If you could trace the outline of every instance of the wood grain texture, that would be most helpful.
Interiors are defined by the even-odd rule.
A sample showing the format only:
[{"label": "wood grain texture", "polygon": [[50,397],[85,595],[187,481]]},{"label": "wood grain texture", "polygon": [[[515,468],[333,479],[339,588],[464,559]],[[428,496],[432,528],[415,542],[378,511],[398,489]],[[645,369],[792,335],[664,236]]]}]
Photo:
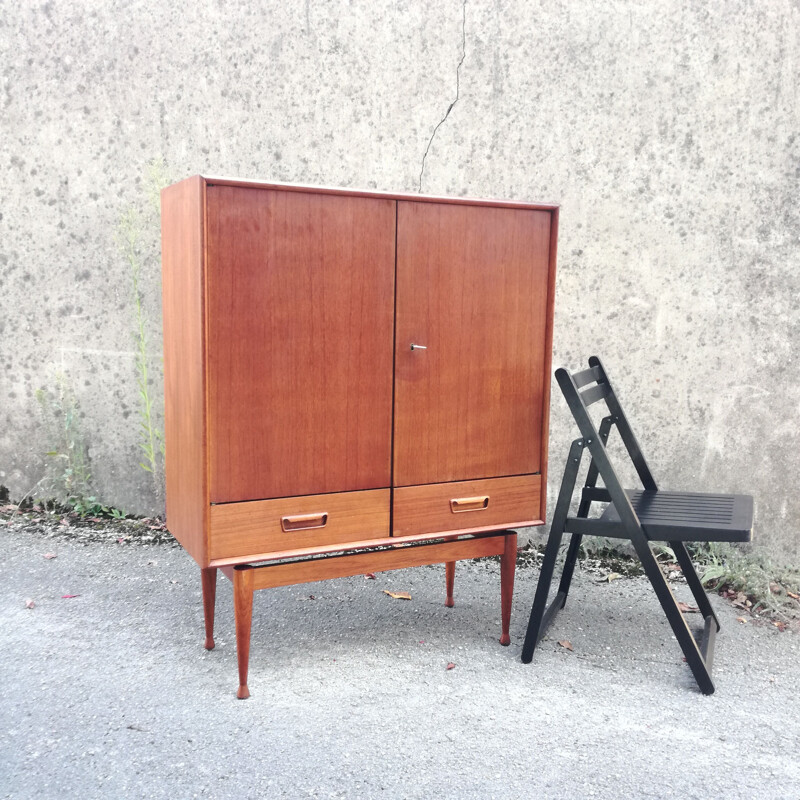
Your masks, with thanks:
[{"label": "wood grain texture", "polygon": [[554,211],[558,209],[557,205],[549,203],[535,203],[511,200],[465,197],[446,197],[413,193],[389,192],[351,188],[306,185],[302,184],[252,180],[233,177],[213,176],[205,175],[202,179],[213,185],[250,188],[270,189],[283,191],[306,192],[339,196],[374,198],[419,202],[447,203],[453,205],[488,206],[498,208],[509,208]]},{"label": "wood grain texture", "polygon": [[386,487],[390,485],[395,213],[395,203],[391,200],[210,185],[207,191],[208,219],[208,350],[210,501],[226,502]]},{"label": "wood grain texture", "polygon": [[[551,212],[433,203],[398,202],[394,449],[394,483],[401,486],[538,472],[542,466],[543,400]],[[411,350],[411,343],[423,344],[428,350]]]},{"label": "wood grain texture", "polygon": [[[350,543],[389,536],[390,490],[384,489],[245,502],[211,506],[209,518],[209,549],[211,559],[239,558],[246,561],[249,556],[277,551]],[[285,531],[281,520],[288,516],[309,516],[327,514],[325,526],[306,529]]]},{"label": "wood grain texture", "polygon": [[239,677],[239,686],[236,694],[239,699],[246,699],[251,696],[247,685],[249,665],[249,656],[251,635],[254,581],[254,567],[236,567],[233,573],[234,595],[234,607],[236,638],[237,661]]},{"label": "wood grain texture", "polygon": [[[542,485],[547,487],[548,465],[549,461],[548,456],[550,410],[552,367],[554,311],[556,284],[557,240],[558,234],[559,208],[554,208],[551,213],[547,300],[547,315],[544,340],[543,344],[544,354],[542,372],[543,376],[542,395],[543,404],[542,409],[541,464],[540,472],[542,477]],[[541,520],[546,520],[546,510],[547,492],[543,491],[541,495],[539,516]]]},{"label": "wood grain texture", "polygon": [[213,635],[214,629],[215,607],[217,576],[217,568],[202,568],[201,572],[202,592],[203,598],[205,633],[205,649],[209,650],[213,650],[215,646]]},{"label": "wood grain texture", "polygon": [[162,264],[166,467],[166,503],[167,525],[173,535],[203,568],[207,565],[206,526],[207,492],[205,451],[204,318],[203,255],[204,247],[204,186],[200,178],[191,178],[162,190]]},{"label": "wood grain texture", "polygon": [[446,585],[446,595],[445,606],[450,608],[454,607],[454,586],[456,562],[452,561],[446,563],[445,567]]},{"label": "wood grain texture", "polygon": [[[499,528],[537,524],[540,503],[541,479],[540,475],[528,475],[420,486],[395,488],[393,495],[393,535],[398,536],[422,534],[432,532],[492,526]],[[452,513],[451,499],[475,495],[489,496],[488,507],[473,511]]]},{"label": "wood grain texture", "polygon": [[502,554],[504,550],[505,535],[490,536],[481,538],[465,539],[428,545],[409,547],[396,547],[392,549],[280,564],[254,567],[254,589],[261,589],[389,570]]},{"label": "wood grain texture", "polygon": [[507,647],[510,643],[510,620],[512,608],[517,551],[517,533],[509,533],[505,539],[505,545],[501,563],[501,617],[502,627],[500,644]]}]

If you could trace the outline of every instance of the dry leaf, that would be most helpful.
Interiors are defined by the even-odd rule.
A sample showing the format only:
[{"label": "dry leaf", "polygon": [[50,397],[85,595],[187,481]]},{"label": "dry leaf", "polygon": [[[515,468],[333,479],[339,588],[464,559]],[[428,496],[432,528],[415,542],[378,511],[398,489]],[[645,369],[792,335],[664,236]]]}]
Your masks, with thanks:
[{"label": "dry leaf", "polygon": [[364,576],[366,579],[375,580],[376,578],[375,574],[373,573],[366,573]]},{"label": "dry leaf", "polygon": [[82,596],[79,594],[64,594],[66,595],[62,595],[62,599],[70,599]]},{"label": "dry leaf", "polygon": [[42,556],[46,559],[51,560],[57,558],[57,554],[53,553],[47,553]]},{"label": "dry leaf", "polygon": [[737,621],[741,623],[747,623],[747,619],[745,617],[741,616],[739,616],[738,618],[737,616]]},{"label": "dry leaf", "polygon": [[570,641],[566,640],[560,640],[562,641],[558,641],[558,645],[568,650],[573,651],[573,647]]},{"label": "dry leaf", "polygon": [[677,604],[679,610],[683,613],[695,613],[699,611],[697,607],[689,605],[679,600]]},{"label": "dry leaf", "polygon": [[455,667],[456,666],[454,662],[448,662],[448,663],[446,666],[446,670],[453,670]]},{"label": "dry leaf", "polygon": [[412,599],[410,594],[406,592],[394,592],[387,590],[383,590],[384,593],[395,599],[411,600]]},{"label": "dry leaf", "polygon": [[25,608],[28,609],[33,609],[35,606],[35,602],[32,598],[27,598],[25,601]]}]

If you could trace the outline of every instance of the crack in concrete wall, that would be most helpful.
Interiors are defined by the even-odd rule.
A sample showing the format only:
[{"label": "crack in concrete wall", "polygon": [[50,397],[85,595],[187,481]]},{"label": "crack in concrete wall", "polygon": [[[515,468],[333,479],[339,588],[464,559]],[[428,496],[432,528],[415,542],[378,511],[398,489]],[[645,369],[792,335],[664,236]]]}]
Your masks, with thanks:
[{"label": "crack in concrete wall", "polygon": [[464,0],[462,8],[462,54],[456,70],[456,97],[447,109],[443,117],[434,128],[431,135],[422,158],[421,168],[419,177],[418,188],[419,192],[422,192],[422,188],[425,165],[430,148],[439,129],[448,118],[453,108],[458,101],[460,93],[460,70],[464,62],[466,53],[466,8],[467,0]]}]

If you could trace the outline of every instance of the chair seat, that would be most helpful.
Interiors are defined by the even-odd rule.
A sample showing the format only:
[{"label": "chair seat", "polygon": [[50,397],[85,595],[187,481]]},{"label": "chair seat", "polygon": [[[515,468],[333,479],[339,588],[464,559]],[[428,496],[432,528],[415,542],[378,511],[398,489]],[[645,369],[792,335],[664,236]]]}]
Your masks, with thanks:
[{"label": "chair seat", "polygon": [[[718,494],[640,490],[625,490],[627,495],[648,539],[655,541],[709,541],[746,542],[751,540],[753,517],[753,497],[745,495]],[[600,521],[607,523],[620,523],[620,516],[612,503],[604,512]]]}]

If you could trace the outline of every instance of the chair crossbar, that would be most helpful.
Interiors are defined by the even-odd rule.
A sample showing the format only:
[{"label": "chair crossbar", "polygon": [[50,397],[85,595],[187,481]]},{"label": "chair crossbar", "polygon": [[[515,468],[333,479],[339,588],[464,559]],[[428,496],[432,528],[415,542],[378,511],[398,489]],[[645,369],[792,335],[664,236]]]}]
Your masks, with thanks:
[{"label": "chair crossbar", "polygon": [[596,385],[583,390],[580,394],[581,402],[587,407],[594,403],[607,398],[610,392],[610,387],[606,384],[597,383]]},{"label": "chair crossbar", "polygon": [[619,539],[624,540],[630,538],[626,532],[617,524],[610,523],[605,521],[600,518],[588,518],[576,516],[568,517],[564,526],[564,533],[577,534],[581,536],[593,536],[612,539]]},{"label": "chair crossbar", "polygon": [[590,383],[602,381],[602,373],[598,367],[590,367],[586,369],[572,374],[572,379],[578,389],[580,389]]},{"label": "chair crossbar", "polygon": [[581,496],[581,501],[598,502],[611,502],[610,494],[606,488],[602,487],[597,487],[593,486],[585,486],[582,491]]},{"label": "chair crossbar", "polygon": [[[583,535],[592,535],[629,540],[634,548],[701,691],[708,695],[715,689],[711,676],[715,639],[719,623],[685,546],[686,541],[749,541],[752,534],[753,501],[751,496],[660,491],[599,358],[591,357],[588,368],[570,375],[565,369],[557,370],[556,377],[581,433],[571,445],[551,526],[522,652],[522,662],[530,662],[536,647],[566,601]],[[691,632],[650,547],[650,541],[666,541],[673,551],[704,621],[703,629],[697,637]],[[623,489],[607,453],[606,444],[612,427],[616,427],[644,489]],[[551,603],[547,602],[557,557],[564,534],[572,534],[557,592]],[[580,498],[577,515],[570,516],[569,509],[583,455],[588,450],[591,460]],[[588,406],[604,398],[610,412],[597,430],[587,411]],[[594,501],[608,504],[600,516],[589,516]],[[603,486],[596,487],[597,479],[602,479]],[[581,391],[593,381],[597,384]]]}]

